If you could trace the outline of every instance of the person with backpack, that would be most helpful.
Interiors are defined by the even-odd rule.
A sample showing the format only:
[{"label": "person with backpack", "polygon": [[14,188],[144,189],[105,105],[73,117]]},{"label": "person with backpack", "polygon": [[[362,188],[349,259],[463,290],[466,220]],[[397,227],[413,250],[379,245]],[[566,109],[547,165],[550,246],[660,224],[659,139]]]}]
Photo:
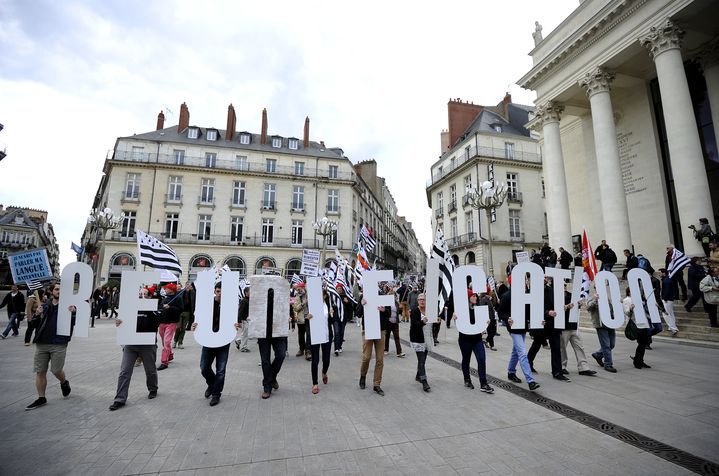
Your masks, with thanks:
[{"label": "person with backpack", "polygon": [[709,243],[713,241],[714,233],[711,227],[707,218],[700,218],[699,220],[700,226],[698,230],[693,224],[689,226],[693,231],[695,237],[701,244],[706,257],[708,257],[710,253]]}]

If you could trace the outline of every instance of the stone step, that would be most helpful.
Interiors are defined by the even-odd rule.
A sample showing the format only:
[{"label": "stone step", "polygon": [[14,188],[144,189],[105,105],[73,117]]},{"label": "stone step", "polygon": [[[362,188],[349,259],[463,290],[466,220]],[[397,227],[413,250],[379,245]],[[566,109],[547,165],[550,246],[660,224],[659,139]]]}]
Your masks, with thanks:
[{"label": "stone step", "polygon": [[[708,334],[702,333],[685,332],[680,329],[678,335],[678,337],[685,339],[698,341],[713,342],[719,342],[719,333]],[[657,335],[671,337],[671,334],[665,331]]]}]

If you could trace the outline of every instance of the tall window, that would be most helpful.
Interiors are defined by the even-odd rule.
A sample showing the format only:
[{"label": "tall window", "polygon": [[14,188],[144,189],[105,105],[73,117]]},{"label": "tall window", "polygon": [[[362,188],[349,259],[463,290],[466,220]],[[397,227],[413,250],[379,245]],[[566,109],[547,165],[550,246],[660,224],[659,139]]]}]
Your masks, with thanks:
[{"label": "tall window", "polygon": [[275,209],[276,184],[268,183],[264,183],[263,200],[263,208],[271,209]]},{"label": "tall window", "polygon": [[143,160],[144,152],[144,147],[140,146],[133,146],[132,149],[132,160],[137,161],[141,161]]},{"label": "tall window", "polygon": [[209,168],[215,168],[216,166],[217,158],[217,154],[215,153],[206,153],[205,156],[205,166]]},{"label": "tall window", "polygon": [[451,234],[451,238],[453,238],[457,237],[457,221],[456,216],[455,218],[451,218],[450,223]]},{"label": "tall window", "polygon": [[507,172],[506,176],[507,192],[507,196],[511,199],[516,199],[518,196],[518,174],[516,173]]},{"label": "tall window", "polygon": [[276,171],[277,160],[275,159],[266,159],[266,172],[273,173],[277,172]]},{"label": "tall window", "polygon": [[165,230],[164,237],[170,239],[176,239],[177,237],[179,226],[179,213],[167,213],[165,221]]},{"label": "tall window", "polygon": [[288,147],[292,150],[297,150],[298,148],[298,139],[297,139],[292,138],[288,140]]},{"label": "tall window", "polygon": [[337,165],[330,165],[329,168],[329,178],[334,178],[334,179],[338,178],[338,172],[339,166]]},{"label": "tall window", "polygon": [[201,194],[200,199],[201,203],[214,203],[214,190],[215,180],[213,179],[203,178],[201,181]]},{"label": "tall window", "polygon": [[468,188],[472,187],[472,176],[471,174],[464,177],[464,188],[465,192]]},{"label": "tall window", "polygon": [[270,218],[262,218],[261,244],[265,245],[273,243],[274,233],[274,219]]},{"label": "tall window", "polygon": [[465,214],[465,228],[467,232],[467,234],[472,235],[474,232],[474,227],[473,212],[471,211],[466,213]]},{"label": "tall window", "polygon": [[198,240],[202,240],[205,241],[210,240],[211,234],[211,221],[212,215],[199,215],[198,226]]},{"label": "tall window", "polygon": [[182,165],[184,164],[185,152],[184,150],[175,149],[173,152],[174,158],[174,164],[177,165]]},{"label": "tall window", "polygon": [[509,142],[505,142],[504,147],[505,145],[505,158],[508,159],[513,159],[514,157],[514,144]]},{"label": "tall window", "polygon": [[328,212],[339,212],[339,189],[328,189],[328,206],[327,208]]},{"label": "tall window", "polygon": [[139,199],[140,178],[140,174],[136,173],[128,173],[126,178],[125,197],[127,199]]},{"label": "tall window", "polygon": [[134,237],[135,233],[136,219],[136,211],[124,211],[125,215],[125,218],[122,224],[121,232],[121,236],[128,238]]},{"label": "tall window", "polygon": [[543,198],[546,197],[545,181],[543,177],[541,179],[541,184],[542,196]]},{"label": "tall window", "polygon": [[182,176],[169,176],[167,202],[177,202],[181,201],[182,195]]},{"label": "tall window", "polygon": [[293,186],[292,209],[297,210],[304,210],[304,186]]},{"label": "tall window", "polygon": [[235,164],[237,169],[245,171],[250,169],[249,168],[247,156],[239,155],[237,155],[235,159]]},{"label": "tall window", "polygon": [[231,218],[230,241],[233,243],[237,243],[242,242],[243,238],[243,217],[233,216]]},{"label": "tall window", "polygon": [[509,225],[510,237],[517,239],[521,238],[520,217],[520,211],[511,209],[509,211]]},{"label": "tall window", "polygon": [[234,206],[245,206],[246,182],[242,181],[233,181],[232,204]]},{"label": "tall window", "polygon": [[443,194],[442,192],[438,192],[437,195],[437,201],[438,209],[443,209]]},{"label": "tall window", "polygon": [[303,221],[299,220],[292,220],[291,243],[293,245],[302,245],[303,235]]},{"label": "tall window", "polygon": [[337,230],[333,230],[326,238],[326,242],[327,246],[332,247],[337,247]]},{"label": "tall window", "polygon": [[450,205],[449,203],[450,210],[455,209],[456,209],[456,185],[451,185],[450,188]]},{"label": "tall window", "polygon": [[304,175],[305,163],[303,162],[295,162],[295,172],[294,170],[295,175],[300,175],[300,176]]}]

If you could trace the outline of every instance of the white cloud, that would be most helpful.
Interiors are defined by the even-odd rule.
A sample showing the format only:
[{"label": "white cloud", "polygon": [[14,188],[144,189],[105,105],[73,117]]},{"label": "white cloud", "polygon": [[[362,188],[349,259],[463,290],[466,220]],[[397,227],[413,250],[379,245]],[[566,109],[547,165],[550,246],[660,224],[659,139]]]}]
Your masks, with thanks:
[{"label": "white cloud", "polygon": [[78,241],[99,182],[103,162],[116,137],[152,130],[158,111],[168,106],[174,113],[165,123],[176,123],[181,101],[189,103],[192,124],[224,128],[226,108],[231,101],[238,111],[238,128],[258,132],[262,107],[268,108],[270,132],[301,137],[305,115],[311,117],[311,138],[342,148],[354,162],[375,157],[399,207],[399,213],[408,216],[424,246],[431,245],[430,212],[426,205],[425,186],[430,164],[439,156],[439,131],[447,127],[446,101],[457,96],[481,104],[496,104],[508,89],[516,102],[531,103],[534,95],[511,85],[532,66],[529,58],[535,19],[543,23],[545,36],[578,5],[577,0],[539,2],[528,0],[497,3],[454,1],[421,5],[396,2],[280,2],[248,4],[235,2],[29,2],[0,0],[0,120],[5,126],[0,138],[8,147],[8,156],[0,165],[4,185],[0,190],[0,202],[46,209],[58,235],[63,265],[72,259],[69,242]]}]

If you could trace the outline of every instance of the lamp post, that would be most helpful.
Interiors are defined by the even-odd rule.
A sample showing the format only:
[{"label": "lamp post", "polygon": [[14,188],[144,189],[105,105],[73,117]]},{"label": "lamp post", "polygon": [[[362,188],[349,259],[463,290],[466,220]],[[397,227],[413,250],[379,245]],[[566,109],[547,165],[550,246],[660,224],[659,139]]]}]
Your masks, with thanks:
[{"label": "lamp post", "polygon": [[472,208],[479,210],[485,210],[487,218],[488,234],[488,245],[489,251],[488,258],[489,276],[493,276],[494,271],[493,266],[493,257],[492,253],[493,241],[491,227],[491,213],[492,209],[499,208],[503,204],[507,194],[506,188],[504,184],[499,184],[495,185],[491,182],[485,180],[478,189],[474,189],[471,184],[467,186],[466,190],[468,197],[468,202]]},{"label": "lamp post", "polygon": [[322,245],[321,256],[320,269],[324,269],[326,246],[326,237],[332,233],[336,232],[337,228],[337,222],[330,220],[324,215],[319,221],[315,221],[312,225],[314,229],[316,234],[322,236]]},{"label": "lamp post", "polygon": [[101,269],[104,257],[104,241],[107,230],[118,228],[125,219],[125,214],[116,215],[111,208],[107,208],[103,209],[92,209],[90,215],[86,222],[100,230],[100,236],[99,240],[100,246],[100,253],[98,259],[97,271],[95,277],[95,288],[99,287],[100,283]]}]

